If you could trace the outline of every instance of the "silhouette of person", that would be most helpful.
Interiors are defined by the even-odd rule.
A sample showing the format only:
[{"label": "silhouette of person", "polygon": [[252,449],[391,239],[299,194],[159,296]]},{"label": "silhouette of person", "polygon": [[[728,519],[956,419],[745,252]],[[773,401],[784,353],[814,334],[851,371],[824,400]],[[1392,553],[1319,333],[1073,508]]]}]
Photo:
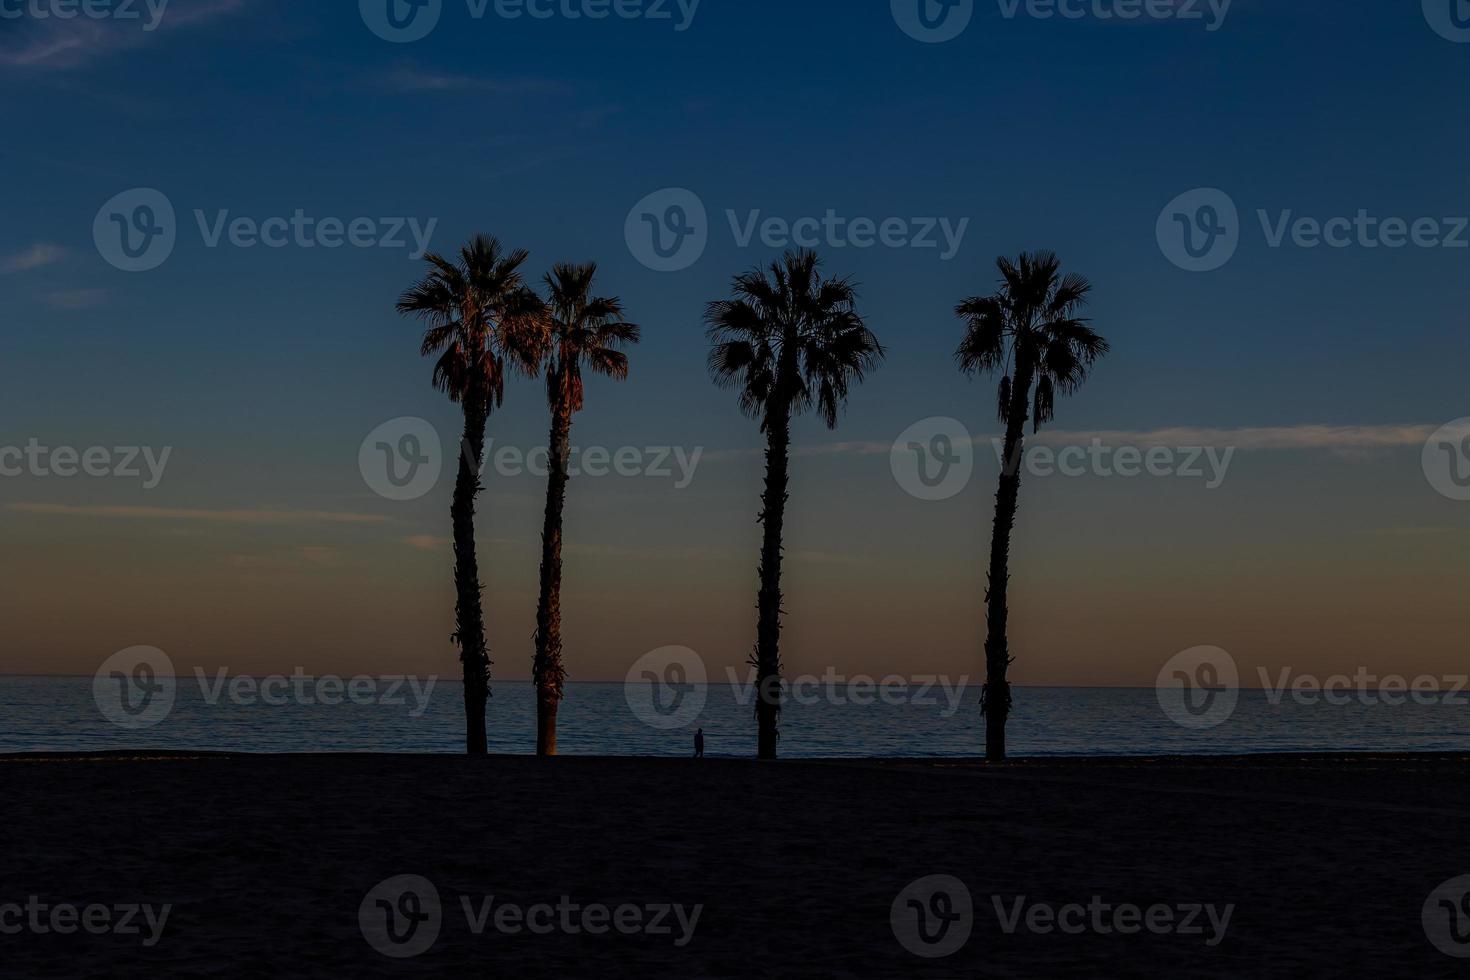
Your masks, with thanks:
[{"label": "silhouette of person", "polygon": [[699,728],[694,737],[694,748],[695,746],[694,758],[699,759],[704,757],[705,740],[702,728]]}]

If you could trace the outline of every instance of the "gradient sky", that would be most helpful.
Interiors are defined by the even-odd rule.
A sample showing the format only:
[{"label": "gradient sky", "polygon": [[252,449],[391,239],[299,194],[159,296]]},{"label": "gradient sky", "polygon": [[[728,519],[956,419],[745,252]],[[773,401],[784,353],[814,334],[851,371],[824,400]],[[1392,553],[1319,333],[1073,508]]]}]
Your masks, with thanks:
[{"label": "gradient sky", "polygon": [[[732,241],[724,209],[770,215],[969,218],[961,252],[946,263],[933,250],[824,248],[829,270],[859,280],[862,309],[889,350],[888,362],[854,396],[836,434],[799,421],[788,532],[786,663],[792,672],[979,674],[984,566],[994,488],[994,383],[955,372],[956,301],[993,288],[995,255],[1049,247],[1096,284],[1091,316],[1115,349],[1079,395],[1060,403],[1051,439],[1238,447],[1223,485],[1171,478],[1027,478],[1014,550],[1012,645],[1020,684],[1150,684],[1163,660],[1188,646],[1219,644],[1252,668],[1447,674],[1466,670],[1469,505],[1436,494],[1419,466],[1426,433],[1470,412],[1470,249],[1268,248],[1254,211],[1439,218],[1470,214],[1464,93],[1470,50],[1431,31],[1418,3],[1236,1],[1219,31],[1194,23],[1008,19],[984,0],[963,36],[922,45],[898,30],[886,0],[703,0],[688,31],[650,20],[474,20],[453,0],[430,38],[396,46],[370,33],[353,3],[173,0],[156,32],[114,22],[0,19],[1,239],[0,445],[173,446],[164,481],[152,491],[120,479],[0,478],[0,672],[89,674],[113,651],[141,643],[165,648],[182,668],[455,674],[446,479],[424,499],[394,504],[370,492],[356,466],[363,436],[388,418],[424,416],[453,444],[459,424],[392,303],[421,270],[401,249],[204,248],[190,213],[437,218],[432,247],[449,250],[478,230],[530,250],[536,277],[555,260],[593,260],[644,331],[628,383],[593,382],[572,436],[577,445],[704,447],[694,483],[612,477],[574,479],[567,512],[566,645],[571,680],[619,679],[639,654],[671,643],[694,647],[715,669],[742,662],[753,644],[760,435],[705,373],[702,305],[776,250]],[[529,676],[543,481],[525,477],[490,479],[479,526],[496,676]],[[163,190],[180,213],[180,243],[160,269],[131,275],[108,266],[92,245],[92,220],[105,200],[134,186]],[[974,480],[950,501],[915,500],[890,475],[888,447],[902,430],[931,415],[960,419],[981,442]],[[1185,273],[1160,253],[1154,222],[1171,198],[1199,186],[1226,189],[1246,220],[1239,253],[1218,272]],[[709,249],[690,270],[658,274],[629,254],[623,224],[635,201],[666,186],[695,190],[715,222]],[[542,385],[520,380],[490,427],[497,444],[542,445],[547,423]]]}]

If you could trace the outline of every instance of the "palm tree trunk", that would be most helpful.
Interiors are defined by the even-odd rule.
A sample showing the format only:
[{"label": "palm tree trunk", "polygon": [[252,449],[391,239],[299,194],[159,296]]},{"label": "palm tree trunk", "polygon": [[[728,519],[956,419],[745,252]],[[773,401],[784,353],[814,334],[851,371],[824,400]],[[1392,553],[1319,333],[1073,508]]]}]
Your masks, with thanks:
[{"label": "palm tree trunk", "polygon": [[568,475],[569,435],[571,424],[570,411],[563,403],[554,408],[548,448],[549,461],[547,494],[543,533],[533,675],[537,698],[537,756],[556,756],[557,742],[557,712],[563,693],[564,672],[562,653],[560,596],[562,576],[561,550],[564,506]]},{"label": "palm tree trunk", "polygon": [[781,701],[780,677],[782,668],[779,649],[782,610],[781,577],[784,512],[788,496],[789,474],[790,416],[789,406],[778,402],[767,417],[768,443],[766,454],[766,473],[760,520],[763,526],[763,541],[759,571],[758,619],[757,642],[754,665],[756,669],[756,713],[758,728],[758,759],[776,759]]},{"label": "palm tree trunk", "polygon": [[486,711],[489,694],[490,661],[487,648],[475,540],[475,499],[480,489],[479,476],[485,437],[487,407],[483,400],[467,397],[464,403],[464,433],[451,509],[455,561],[456,611],[456,641],[459,646],[463,672],[466,719],[466,750],[469,755],[487,755]]},{"label": "palm tree trunk", "polygon": [[986,721],[986,759],[994,763],[1006,759],[1006,725],[1011,707],[1011,696],[1007,673],[1012,659],[1009,655],[1007,633],[1008,610],[1007,605],[1009,550],[1018,504],[1025,425],[1027,421],[1032,375],[1030,368],[1020,367],[1014,380],[1007,423],[994,519],[987,587],[987,634],[985,643],[986,681],[982,699],[982,708]]}]

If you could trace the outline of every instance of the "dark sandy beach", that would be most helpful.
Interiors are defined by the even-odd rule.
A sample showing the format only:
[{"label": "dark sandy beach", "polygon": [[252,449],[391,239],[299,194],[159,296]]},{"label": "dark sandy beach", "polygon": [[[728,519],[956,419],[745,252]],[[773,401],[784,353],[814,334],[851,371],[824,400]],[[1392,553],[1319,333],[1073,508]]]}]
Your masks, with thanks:
[{"label": "dark sandy beach", "polygon": [[[0,756],[6,830],[0,862],[0,903],[172,907],[152,946],[147,923],[135,934],[58,934],[47,925],[0,936],[0,973],[7,977],[193,975],[764,976],[1464,976],[1470,962],[1439,951],[1426,935],[1420,911],[1440,883],[1470,872],[1470,755],[1034,761],[997,768],[959,762],[783,762],[346,756]],[[914,955],[896,937],[889,912],[906,885],[932,874],[961,880],[973,897],[973,932],[956,953],[936,960]],[[379,882],[404,874],[431,881],[443,905],[436,939],[418,956],[396,960],[373,949],[360,926],[359,910]],[[474,931],[466,912],[489,907],[553,905],[577,929]],[[1072,915],[1077,932],[1004,926],[1005,915],[1036,906],[1098,906]],[[1116,909],[1135,907],[1181,929],[1122,933]],[[628,934],[579,915],[605,905],[654,928]],[[1223,934],[1194,906],[1233,907]]]}]

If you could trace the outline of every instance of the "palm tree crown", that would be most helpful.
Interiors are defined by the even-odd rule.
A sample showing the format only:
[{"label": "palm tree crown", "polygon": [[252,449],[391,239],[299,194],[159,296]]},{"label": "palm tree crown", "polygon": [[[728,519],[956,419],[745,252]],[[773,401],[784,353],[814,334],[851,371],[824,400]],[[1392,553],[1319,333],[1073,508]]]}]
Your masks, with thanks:
[{"label": "palm tree crown", "polygon": [[421,355],[438,355],[432,381],[455,401],[478,400],[489,409],[502,404],[507,364],[530,375],[535,375],[546,344],[547,328],[541,300],[524,284],[519,268],[529,256],[525,250],[504,251],[497,239],[481,234],[461,248],[458,263],[431,252],[424,257],[432,267],[424,278],[404,292],[396,305],[400,314],[417,316],[429,323],[422,340]]},{"label": "palm tree crown", "polygon": [[629,358],[617,347],[639,342],[640,328],[624,319],[624,309],[619,298],[593,297],[589,294],[597,271],[596,263],[577,265],[559,262],[545,278],[549,296],[547,307],[550,341],[546,349],[548,398],[552,409],[564,404],[573,413],[582,410],[584,397],[582,367],[584,363],[593,371],[620,380],[627,379]]},{"label": "palm tree crown", "polygon": [[822,278],[816,252],[788,253],[764,272],[756,269],[736,277],[733,286],[734,298],[710,303],[705,316],[713,346],[707,363],[717,385],[739,389],[741,411],[769,426],[768,410],[781,405],[796,415],[814,408],[827,426],[833,429],[853,383],[859,383],[884,356],[884,350],[855,309],[855,287],[850,279]]},{"label": "palm tree crown", "polygon": [[[1055,397],[1073,393],[1082,384],[1095,361],[1109,351],[1109,344],[1076,315],[1085,304],[1092,286],[1084,276],[1060,273],[1060,261],[1053,252],[1022,253],[1015,263],[1003,256],[996,261],[1002,277],[999,289],[990,296],[968,298],[957,306],[956,315],[966,323],[966,332],[955,356],[965,374],[1003,372],[998,397],[999,420],[1009,423],[1013,412],[1026,413],[1029,407],[1034,431],[1053,418]],[[1026,387],[1035,381],[1034,393],[1019,405],[1012,396],[1013,378],[1026,398]]]}]

